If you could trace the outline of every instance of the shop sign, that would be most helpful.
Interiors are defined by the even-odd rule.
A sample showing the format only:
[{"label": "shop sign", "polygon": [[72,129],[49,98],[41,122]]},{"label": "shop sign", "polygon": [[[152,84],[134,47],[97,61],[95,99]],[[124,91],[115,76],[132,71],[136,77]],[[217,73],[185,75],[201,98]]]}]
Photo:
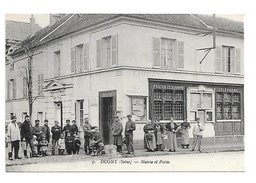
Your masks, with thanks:
[{"label": "shop sign", "polygon": [[239,89],[237,88],[215,88],[215,91],[218,92],[228,92],[235,93],[239,92]]},{"label": "shop sign", "polygon": [[185,86],[176,86],[178,85],[174,86],[176,85],[166,84],[153,84],[153,89],[162,89],[177,90],[184,90],[185,88]]}]

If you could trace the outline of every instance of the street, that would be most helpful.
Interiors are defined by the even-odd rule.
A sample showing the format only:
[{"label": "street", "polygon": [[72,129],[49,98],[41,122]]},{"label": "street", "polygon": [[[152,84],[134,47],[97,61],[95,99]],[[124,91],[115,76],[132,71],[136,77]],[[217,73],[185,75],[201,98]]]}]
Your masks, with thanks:
[{"label": "street", "polygon": [[112,159],[97,157],[90,158],[73,161],[69,161],[66,157],[67,162],[46,162],[35,164],[17,165],[7,166],[6,169],[7,172],[18,172],[57,171],[244,171],[244,154],[243,150],[238,152],[229,152],[207,153],[180,154],[154,156],[140,157],[130,157],[124,158]]}]

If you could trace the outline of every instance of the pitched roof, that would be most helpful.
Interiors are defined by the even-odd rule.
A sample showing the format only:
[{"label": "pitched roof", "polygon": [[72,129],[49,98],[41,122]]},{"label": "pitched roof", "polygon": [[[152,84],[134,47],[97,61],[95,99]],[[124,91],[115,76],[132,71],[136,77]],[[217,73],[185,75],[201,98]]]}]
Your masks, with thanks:
[{"label": "pitched roof", "polygon": [[[6,39],[20,40],[21,41],[25,39],[25,38],[29,36],[30,32],[30,23],[16,21],[6,20]],[[34,27],[35,31],[37,31],[41,29],[41,27],[37,24],[35,24]]]},{"label": "pitched roof", "polygon": [[[157,22],[164,23],[172,25],[177,25],[185,27],[190,27],[200,29],[207,29],[206,25],[213,26],[212,16],[202,15],[178,14],[67,14],[54,24],[46,27],[40,30],[31,37],[29,37],[22,42],[31,48],[39,46],[51,41],[57,39],[61,37],[93,26],[106,21],[119,17],[127,17],[145,20]],[[243,33],[243,23],[233,21],[226,19],[220,18],[216,18],[216,22],[217,30],[223,30],[231,32]],[[23,51],[21,49],[15,51],[14,54],[21,52]]]}]

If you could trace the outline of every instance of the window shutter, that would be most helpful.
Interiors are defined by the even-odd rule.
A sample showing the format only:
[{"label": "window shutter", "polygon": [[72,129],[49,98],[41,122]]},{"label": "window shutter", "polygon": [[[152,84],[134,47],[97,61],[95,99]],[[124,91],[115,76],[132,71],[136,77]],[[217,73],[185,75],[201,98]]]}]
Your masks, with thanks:
[{"label": "window shutter", "polygon": [[160,67],[160,38],[157,38],[153,37],[153,66],[158,67]]},{"label": "window shutter", "polygon": [[111,37],[112,43],[112,66],[113,66],[117,65],[118,57],[118,35],[114,35]]},{"label": "window shutter", "polygon": [[224,47],[222,47],[222,52],[221,67],[222,67],[221,71],[223,72],[227,72],[226,68],[227,62],[226,64],[227,60],[227,49]]},{"label": "window shutter", "polygon": [[85,44],[84,45],[84,70],[86,71],[90,70],[88,69],[89,65],[89,43]]},{"label": "window shutter", "polygon": [[75,48],[72,48],[71,51],[71,73],[74,73],[75,71]]},{"label": "window shutter", "polygon": [[11,99],[10,98],[10,82],[11,81],[7,80],[7,100]]},{"label": "window shutter", "polygon": [[241,73],[241,52],[240,48],[236,48],[236,60],[235,58],[236,65],[235,63],[236,67],[235,73],[236,72],[237,73]]},{"label": "window shutter", "polygon": [[23,80],[23,96],[26,97],[27,97],[27,86],[26,77],[24,77]]},{"label": "window shutter", "polygon": [[184,42],[182,41],[178,41],[178,65],[177,65],[179,69],[184,69]]},{"label": "window shutter", "polygon": [[96,49],[97,61],[96,66],[97,68],[101,68],[101,40],[97,40],[96,43]]},{"label": "window shutter", "polygon": [[231,50],[231,73],[235,73],[235,67],[236,63],[235,54],[235,50],[233,47]]},{"label": "window shutter", "polygon": [[216,46],[215,51],[215,71],[218,72],[222,72],[222,68],[221,57],[221,47],[220,46]]},{"label": "window shutter", "polygon": [[38,94],[40,94],[41,88],[41,74],[39,74],[38,77]]},{"label": "window shutter", "polygon": [[16,79],[13,79],[13,99],[17,98],[16,97]]},{"label": "window shutter", "polygon": [[80,66],[81,62],[80,64],[81,58],[81,53],[82,55],[81,51],[81,47],[80,46],[76,46],[75,49],[75,56],[76,54],[75,59],[75,64],[76,70],[75,68],[76,73],[79,73],[80,71],[81,66],[80,68]]}]

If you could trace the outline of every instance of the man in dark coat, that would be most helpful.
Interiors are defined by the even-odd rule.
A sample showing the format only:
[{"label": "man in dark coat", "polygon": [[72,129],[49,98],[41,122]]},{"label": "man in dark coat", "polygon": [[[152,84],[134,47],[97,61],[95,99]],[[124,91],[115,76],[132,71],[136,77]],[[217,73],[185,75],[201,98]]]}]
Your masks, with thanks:
[{"label": "man in dark coat", "polygon": [[39,125],[40,123],[41,122],[37,119],[36,121],[35,119],[35,126],[33,128],[33,135],[37,136],[36,137],[36,139],[38,143],[37,150],[38,154],[40,154],[40,145],[39,145],[42,139],[43,127]]},{"label": "man in dark coat", "polygon": [[50,138],[50,129],[48,125],[48,121],[46,118],[44,121],[43,130],[43,134],[41,135],[44,135],[49,144]]},{"label": "man in dark coat", "polygon": [[91,153],[91,149],[89,148],[91,135],[91,130],[92,126],[90,125],[89,120],[90,119],[86,118],[84,119],[84,123],[82,127],[82,128],[84,132],[84,150],[87,155],[89,155]]},{"label": "man in dark coat", "polygon": [[134,154],[133,143],[133,132],[136,128],[135,123],[131,120],[132,116],[130,115],[126,116],[128,117],[128,120],[125,127],[125,134],[126,142],[128,153],[129,154]]},{"label": "man in dark coat", "polygon": [[114,140],[113,144],[117,146],[117,152],[122,153],[122,143],[123,145],[122,135],[123,127],[120,121],[119,122],[119,117],[116,115],[114,118],[114,123],[112,125],[112,131],[114,139]]},{"label": "man in dark coat", "polygon": [[[71,133],[72,128],[71,130],[70,120],[68,118],[66,121],[66,125],[64,126],[63,131],[65,134],[65,139],[67,137],[67,133],[70,132]],[[72,134],[70,134],[70,135],[71,135]]]},{"label": "man in dark coat", "polygon": [[[29,115],[25,116],[25,121],[22,123],[21,128],[21,138],[26,140],[26,147],[27,147],[29,143],[29,145],[31,149],[32,155],[32,157],[38,157],[38,156],[33,147],[33,128],[30,122],[29,116],[27,116]],[[24,150],[24,156],[27,157],[28,157],[27,154],[27,150]]]},{"label": "man in dark coat", "polygon": [[76,124],[76,121],[74,120],[72,120],[71,133],[71,135],[78,135],[78,128]]},{"label": "man in dark coat", "polygon": [[61,127],[58,125],[58,121],[55,121],[55,125],[54,126],[53,125],[51,129],[52,135],[52,155],[56,154],[55,153],[55,148],[57,144],[58,147],[58,141],[60,138],[61,131]]}]

